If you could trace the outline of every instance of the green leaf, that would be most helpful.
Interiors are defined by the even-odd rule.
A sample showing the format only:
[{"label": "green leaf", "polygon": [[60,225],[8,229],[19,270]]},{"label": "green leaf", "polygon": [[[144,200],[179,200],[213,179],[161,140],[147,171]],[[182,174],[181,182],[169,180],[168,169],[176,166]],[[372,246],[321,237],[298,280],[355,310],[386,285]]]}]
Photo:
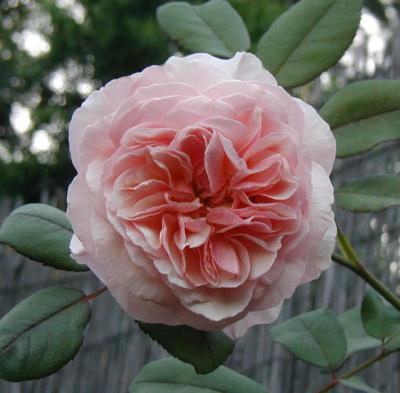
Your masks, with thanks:
[{"label": "green leaf", "polygon": [[170,2],[158,8],[157,13],[157,19],[162,29],[180,44],[184,47],[194,52],[204,52],[223,57],[232,57],[237,51],[246,51],[250,46],[250,40],[248,32],[244,23],[241,17],[227,1],[223,0],[212,0],[204,4],[197,6],[193,6],[185,2]]},{"label": "green leaf", "polygon": [[362,392],[369,393],[379,393],[377,390],[372,388],[366,384],[360,376],[354,376],[349,378],[343,379],[340,380],[340,383],[345,386]]},{"label": "green leaf", "polygon": [[362,4],[362,0],[302,0],[277,19],[271,27],[259,41],[257,53],[267,69],[276,76],[280,84],[288,88],[299,86],[314,79],[337,62],[351,43],[359,26]]},{"label": "green leaf", "polygon": [[373,290],[367,290],[362,303],[361,312],[363,327],[368,334],[383,341],[388,337],[397,332],[400,331],[400,312],[396,310],[391,306],[384,303],[381,297]]},{"label": "green leaf", "polygon": [[88,303],[82,301],[86,295],[78,290],[62,287],[51,287],[31,295],[15,307],[0,320],[0,378],[11,381],[21,381],[42,378],[56,372],[75,356],[82,344],[84,330],[90,318],[90,309]]},{"label": "green leaf", "polygon": [[341,90],[326,102],[321,111],[321,115],[331,126],[337,141],[337,157],[344,158],[363,153],[371,149],[379,143],[400,139],[400,81],[390,80],[372,80],[352,83]]},{"label": "green leaf", "polygon": [[329,310],[324,308],[319,310],[314,311],[303,314],[274,327],[271,331],[273,340],[281,344],[294,355],[302,360],[315,366],[327,369],[334,369],[340,365],[346,357],[347,347],[345,334],[342,328],[334,314]]},{"label": "green leaf", "polygon": [[4,222],[0,230],[0,243],[6,244],[14,249],[19,253],[31,259],[53,267],[57,269],[73,271],[86,271],[87,267],[77,263],[70,257],[69,243],[73,233],[71,226],[64,212],[48,205],[40,204],[27,204],[13,211]]},{"label": "green leaf", "polygon": [[399,350],[400,348],[400,328],[399,328],[387,338],[387,339],[384,346],[386,351],[392,351]]},{"label": "green leaf", "polygon": [[224,363],[228,356],[232,353],[234,346],[233,341],[222,332],[214,332],[202,331],[186,326],[170,326],[159,324],[150,324],[138,322],[141,329],[164,348],[172,355],[185,362],[193,365],[198,374],[204,374],[210,373]]},{"label": "green leaf", "polygon": [[173,358],[169,358],[154,362],[145,366],[131,385],[129,391],[131,393],[226,393],[267,393],[265,388],[253,381],[229,369],[222,366],[212,373],[207,375],[199,375],[195,373],[192,367]]},{"label": "green leaf", "polygon": [[381,341],[377,339],[366,334],[362,324],[361,317],[360,308],[356,307],[345,312],[341,314],[338,318],[338,320],[342,327],[344,331],[346,337],[347,343],[347,353],[346,358],[357,352],[360,351],[377,347],[381,345]]},{"label": "green leaf", "polygon": [[377,176],[367,177],[350,182],[340,187],[336,192],[336,202],[339,207],[356,212],[365,212],[376,211],[400,204],[400,177],[392,175],[385,175],[381,176]]}]

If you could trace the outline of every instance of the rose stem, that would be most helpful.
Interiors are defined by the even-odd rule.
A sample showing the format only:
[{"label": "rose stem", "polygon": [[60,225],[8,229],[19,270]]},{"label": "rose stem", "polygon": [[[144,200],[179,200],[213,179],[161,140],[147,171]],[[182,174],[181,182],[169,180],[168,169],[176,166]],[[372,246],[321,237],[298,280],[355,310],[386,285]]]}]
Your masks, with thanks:
[{"label": "rose stem", "polygon": [[355,367],[349,371],[343,374],[337,379],[333,380],[316,392],[319,393],[325,393],[329,391],[335,387],[339,384],[341,379],[346,379],[351,377],[357,374],[361,371],[367,368],[373,364],[377,362],[382,360],[389,355],[396,351],[387,351],[383,350],[377,355],[372,357],[366,361]]},{"label": "rose stem", "polygon": [[398,310],[400,311],[400,299],[383,284],[360,260],[351,244],[344,234],[338,228],[338,234],[337,238],[338,244],[344,256],[334,253],[331,259],[354,272],[370,285]]},{"label": "rose stem", "polygon": [[361,277],[386,299],[389,303],[393,305],[396,309],[400,311],[400,299],[383,284],[377,277],[360,262],[356,265],[344,257],[337,254],[333,254],[332,260],[351,270]]},{"label": "rose stem", "polygon": [[108,289],[107,287],[103,287],[91,293],[82,299],[81,302],[87,302],[92,300],[96,298],[106,291]]}]

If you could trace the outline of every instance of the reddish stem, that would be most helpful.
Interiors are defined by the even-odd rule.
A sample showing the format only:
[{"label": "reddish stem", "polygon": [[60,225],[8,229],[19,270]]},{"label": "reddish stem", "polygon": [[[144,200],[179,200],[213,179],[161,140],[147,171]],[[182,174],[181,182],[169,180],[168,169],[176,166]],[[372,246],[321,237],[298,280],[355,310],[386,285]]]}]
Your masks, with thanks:
[{"label": "reddish stem", "polygon": [[107,287],[103,287],[91,293],[82,299],[81,302],[87,302],[92,300],[96,298],[109,289]]}]

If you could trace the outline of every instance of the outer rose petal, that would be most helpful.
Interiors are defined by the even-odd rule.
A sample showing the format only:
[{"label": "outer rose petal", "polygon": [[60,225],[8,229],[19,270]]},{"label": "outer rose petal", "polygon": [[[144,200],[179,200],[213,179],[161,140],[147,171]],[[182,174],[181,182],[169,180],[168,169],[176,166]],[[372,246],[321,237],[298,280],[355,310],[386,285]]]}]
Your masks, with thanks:
[{"label": "outer rose petal", "polygon": [[231,79],[238,80],[256,82],[263,82],[272,85],[277,85],[276,80],[272,74],[264,68],[258,57],[250,53],[244,52],[237,52],[233,58],[227,60],[223,60],[204,53],[190,55],[186,58],[195,59],[204,63],[206,67],[210,64],[219,68],[230,75]]},{"label": "outer rose petal", "polygon": [[173,289],[174,293],[177,294],[180,301],[187,309],[212,321],[218,322],[222,320],[236,316],[245,310],[251,300],[254,289],[255,283],[249,281],[237,288],[222,288],[213,293],[209,290],[199,291],[194,291],[190,289],[179,288]]},{"label": "outer rose petal", "polygon": [[192,86],[200,93],[201,93],[214,84],[221,81],[229,79],[229,75],[223,68],[217,67],[212,63],[203,61],[203,58],[196,55],[192,55],[185,58],[175,57],[171,57],[164,66],[164,69],[170,78],[179,82],[186,83]]},{"label": "outer rose petal", "polygon": [[248,313],[243,319],[238,321],[231,325],[227,326],[224,330],[225,333],[234,339],[242,336],[246,333],[248,329],[254,326],[262,324],[268,324],[274,322],[278,317],[282,307],[283,303],[282,301],[280,304],[274,307],[270,308],[260,311],[253,311]]},{"label": "outer rose petal", "polygon": [[323,167],[327,174],[330,174],[332,170],[336,153],[336,142],[328,124],[322,119],[313,107],[298,99],[296,99],[297,102],[303,110],[305,118],[305,131],[303,143],[307,146],[311,159]]},{"label": "outer rose petal", "polygon": [[331,207],[333,200],[333,189],[328,176],[322,168],[317,164],[313,163],[312,170],[312,187],[311,200],[310,229],[306,238],[297,247],[284,257],[285,261],[280,272],[279,278],[271,285],[268,281],[268,275],[264,276],[258,283],[256,291],[262,291],[263,297],[253,302],[250,307],[257,310],[271,307],[283,299],[291,297],[298,285],[305,283],[318,278],[322,271],[328,269],[331,263],[331,256],[334,250],[336,235],[336,226]]},{"label": "outer rose petal", "polygon": [[337,230],[331,206],[333,202],[333,188],[328,176],[319,165],[314,164],[312,170],[312,181],[313,191],[311,195],[311,205],[310,228],[310,232],[308,236],[308,242],[310,249],[308,256],[308,262],[306,270],[300,283],[304,283],[315,279],[319,277],[322,271],[330,267],[331,263],[331,259],[335,246],[336,236]]},{"label": "outer rose petal", "polygon": [[69,142],[72,162],[78,170],[80,166],[80,156],[81,152],[80,147],[83,136],[87,127],[106,117],[117,109],[121,103],[127,99],[134,80],[134,76],[130,76],[110,81],[107,85],[99,90],[92,92],[79,109],[75,111],[72,117],[69,128]]},{"label": "outer rose petal", "polygon": [[87,265],[90,261],[92,257],[87,252],[82,243],[76,235],[77,234],[73,234],[70,244],[71,256],[79,263]]},{"label": "outer rose petal", "polygon": [[303,276],[300,282],[302,284],[318,278],[322,272],[327,269],[331,266],[331,257],[333,253],[335,246],[336,242],[337,228],[332,214],[332,221],[330,225],[324,234],[320,242],[313,248],[308,257],[309,261]]},{"label": "outer rose petal", "polygon": [[93,256],[93,260],[87,263],[90,269],[106,284],[110,291],[118,300],[124,309],[136,318],[140,320],[151,322],[155,322],[160,320],[165,320],[167,324],[173,324],[179,317],[179,310],[174,316],[170,311],[170,307],[178,304],[172,293],[172,292],[155,277],[146,274],[145,270],[137,265],[132,263],[125,248],[123,239],[119,236],[108,222],[98,214],[94,214],[91,221],[92,227],[92,234],[96,244],[96,250]]},{"label": "outer rose petal", "polygon": [[[67,215],[70,221],[75,234],[85,249],[91,253],[94,253],[95,245],[91,232],[91,228],[92,204],[90,191],[84,179],[80,176],[76,176],[72,183],[69,185],[67,200],[68,206],[67,211]],[[70,251],[78,254],[76,248]],[[73,246],[77,246],[77,244],[74,240]]]}]

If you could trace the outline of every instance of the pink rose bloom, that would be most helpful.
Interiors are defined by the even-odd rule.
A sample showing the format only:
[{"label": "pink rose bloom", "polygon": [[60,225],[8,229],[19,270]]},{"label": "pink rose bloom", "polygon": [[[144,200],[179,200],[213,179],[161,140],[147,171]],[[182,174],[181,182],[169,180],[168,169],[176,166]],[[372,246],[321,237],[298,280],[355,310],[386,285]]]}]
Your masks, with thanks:
[{"label": "pink rose bloom", "polygon": [[72,160],[78,173],[68,191],[68,215],[75,233],[71,242],[72,255],[79,262],[87,264],[131,316],[140,321],[173,325],[184,324],[203,330],[223,330],[233,337],[241,336],[250,326],[275,321],[284,300],[290,297],[298,285],[315,279],[330,266],[336,233],[332,210],[333,190],[329,177],[335,157],[335,142],[329,127],[312,107],[289,95],[263,67],[257,56],[239,52],[231,60],[222,60],[206,54],[197,54],[182,58],[172,57],[162,66],[152,66],[139,73],[114,80],[88,97],[71,119],[69,138]]}]

